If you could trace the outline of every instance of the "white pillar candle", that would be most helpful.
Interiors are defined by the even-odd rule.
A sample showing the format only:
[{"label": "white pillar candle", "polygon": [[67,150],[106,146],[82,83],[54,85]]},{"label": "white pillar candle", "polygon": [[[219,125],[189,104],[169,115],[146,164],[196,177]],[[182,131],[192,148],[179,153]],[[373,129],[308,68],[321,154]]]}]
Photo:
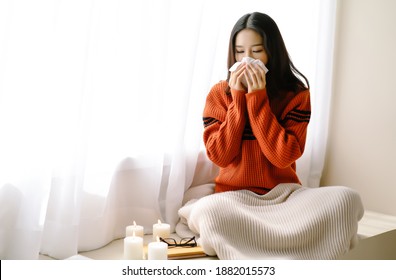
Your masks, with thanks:
[{"label": "white pillar candle", "polygon": [[148,260],[167,260],[168,258],[168,246],[166,243],[162,242],[159,241],[159,237],[157,237],[157,241],[149,243],[148,246]]},{"label": "white pillar candle", "polygon": [[131,236],[132,236],[134,232],[136,237],[137,236],[138,236],[143,238],[144,232],[143,226],[137,225],[135,221],[134,220],[133,225],[126,226],[126,237]]},{"label": "white pillar candle", "polygon": [[157,236],[160,237],[164,238],[168,238],[170,235],[170,225],[165,223],[161,223],[160,219],[159,221],[158,219],[158,223],[153,225],[153,240],[156,240]]},{"label": "white pillar candle", "polygon": [[144,255],[143,246],[143,238],[138,236],[133,235],[124,238],[124,257],[125,259],[134,260],[142,260]]}]

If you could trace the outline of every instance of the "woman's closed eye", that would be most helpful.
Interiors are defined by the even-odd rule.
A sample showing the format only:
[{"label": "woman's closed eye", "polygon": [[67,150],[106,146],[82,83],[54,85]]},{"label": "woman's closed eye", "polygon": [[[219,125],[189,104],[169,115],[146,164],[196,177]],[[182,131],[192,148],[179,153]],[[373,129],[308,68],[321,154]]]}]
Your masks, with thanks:
[{"label": "woman's closed eye", "polygon": [[[252,50],[252,53],[260,53],[264,51],[263,49],[259,49],[255,50]],[[237,55],[238,54],[241,54],[245,52],[244,50],[236,50]]]}]

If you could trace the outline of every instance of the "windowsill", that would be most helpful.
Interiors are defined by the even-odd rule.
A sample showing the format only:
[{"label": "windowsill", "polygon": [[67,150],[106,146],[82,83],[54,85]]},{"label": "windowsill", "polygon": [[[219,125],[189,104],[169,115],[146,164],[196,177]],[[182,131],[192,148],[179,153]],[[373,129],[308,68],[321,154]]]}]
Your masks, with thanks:
[{"label": "windowsill", "polygon": [[[368,238],[377,236],[390,231],[396,229],[396,217],[375,212],[371,211],[366,211],[363,217],[359,223],[358,234],[359,238],[363,240]],[[101,248],[94,250],[85,252],[81,252],[77,255],[67,259],[83,259],[106,260],[123,260],[123,238],[113,241]],[[152,235],[144,235],[144,244],[148,244],[152,239]],[[199,260],[206,260],[210,259],[213,260],[218,259],[215,257],[206,256],[208,257],[193,258]],[[54,258],[52,258],[41,254],[39,259],[44,260],[49,260]],[[177,237],[175,233],[173,237]],[[396,244],[396,239],[394,243]]]}]

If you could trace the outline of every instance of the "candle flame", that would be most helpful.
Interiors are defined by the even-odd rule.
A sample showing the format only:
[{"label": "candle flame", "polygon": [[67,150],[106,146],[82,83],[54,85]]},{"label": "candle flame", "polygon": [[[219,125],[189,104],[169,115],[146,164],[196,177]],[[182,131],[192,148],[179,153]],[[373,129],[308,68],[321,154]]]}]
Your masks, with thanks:
[{"label": "candle flame", "polygon": [[136,228],[136,221],[133,221],[133,224]]},{"label": "candle flame", "polygon": [[157,242],[160,242],[160,239],[158,235],[156,237]]},{"label": "candle flame", "polygon": [[161,222],[159,218],[158,220],[158,224],[161,224]]}]

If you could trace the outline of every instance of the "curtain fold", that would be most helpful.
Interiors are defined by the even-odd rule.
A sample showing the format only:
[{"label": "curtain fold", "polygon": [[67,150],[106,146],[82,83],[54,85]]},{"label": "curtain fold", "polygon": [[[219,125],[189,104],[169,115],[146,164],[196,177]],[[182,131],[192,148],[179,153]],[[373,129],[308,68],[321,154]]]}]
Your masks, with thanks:
[{"label": "curtain fold", "polygon": [[304,153],[297,163],[297,169],[303,185],[310,187],[319,187],[322,173],[325,161],[328,132],[328,128],[330,123],[330,111],[332,87],[333,71],[334,41],[335,39],[337,11],[337,1],[331,0],[322,0],[318,6],[316,14],[317,28],[317,32],[315,40],[315,59],[313,68],[313,72],[310,76],[311,88],[311,101],[312,113],[308,131],[306,148]]},{"label": "curtain fold", "polygon": [[[330,90],[331,56],[335,18],[335,1],[304,0],[299,2],[288,0],[209,1],[155,0],[144,1],[82,0],[42,0],[36,1],[17,0],[13,1],[0,1],[0,259],[37,259],[41,253],[61,260],[83,251],[95,249],[125,235],[125,227],[135,221],[145,227],[145,233],[151,233],[151,226],[160,219],[171,224],[173,229],[178,220],[177,211],[182,204],[184,192],[189,188],[212,182],[217,169],[206,157],[202,139],[202,112],[207,94],[214,83],[227,77],[226,63],[229,34],[236,20],[245,13],[256,11],[267,13],[278,23],[294,62],[312,83],[313,115],[306,152],[298,165],[300,175],[308,185],[317,186],[323,164],[328,120],[321,117],[328,114]],[[315,57],[306,48],[314,48]]]}]

